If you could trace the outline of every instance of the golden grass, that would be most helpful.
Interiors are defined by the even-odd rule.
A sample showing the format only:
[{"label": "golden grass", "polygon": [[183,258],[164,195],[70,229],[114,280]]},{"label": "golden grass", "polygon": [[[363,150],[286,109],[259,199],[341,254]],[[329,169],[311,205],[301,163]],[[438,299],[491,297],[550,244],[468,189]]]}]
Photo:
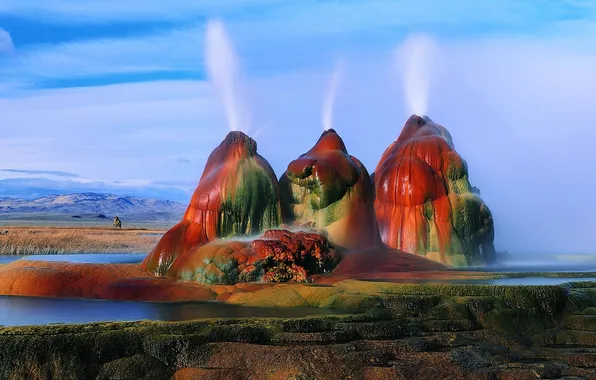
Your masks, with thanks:
[{"label": "golden grass", "polygon": [[[9,231],[7,235],[0,235],[0,254],[5,255],[65,254],[82,253],[148,253],[157,243],[165,231],[161,230],[129,229],[121,229],[101,227],[32,227],[11,227],[1,228]],[[145,234],[156,234],[150,237]]]}]

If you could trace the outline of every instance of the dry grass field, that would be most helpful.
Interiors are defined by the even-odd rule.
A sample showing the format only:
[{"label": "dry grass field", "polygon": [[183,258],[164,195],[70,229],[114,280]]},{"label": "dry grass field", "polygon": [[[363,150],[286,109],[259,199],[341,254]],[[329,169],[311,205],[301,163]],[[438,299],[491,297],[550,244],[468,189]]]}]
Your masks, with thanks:
[{"label": "dry grass field", "polygon": [[7,234],[0,234],[0,255],[64,254],[87,253],[147,253],[154,247],[166,230],[140,229],[119,229],[108,227],[45,227],[27,226],[25,227],[0,227],[0,232],[7,230]]}]

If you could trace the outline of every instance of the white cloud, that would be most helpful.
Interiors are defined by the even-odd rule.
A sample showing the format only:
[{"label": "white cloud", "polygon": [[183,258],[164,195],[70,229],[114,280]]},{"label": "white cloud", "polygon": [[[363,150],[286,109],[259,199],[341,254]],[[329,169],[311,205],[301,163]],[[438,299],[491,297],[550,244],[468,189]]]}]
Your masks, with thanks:
[{"label": "white cloud", "polygon": [[[10,85],[3,82],[0,86],[11,88],[56,79],[81,79],[114,75],[174,73],[204,74],[204,18],[211,15],[224,16],[229,12],[230,16],[223,19],[233,42],[240,52],[241,64],[248,74],[282,72],[307,67],[322,67],[340,53],[366,54],[398,44],[409,30],[446,30],[466,35],[471,31],[486,29],[497,35],[512,33],[540,35],[555,43],[580,45],[584,49],[593,50],[595,45],[596,11],[590,3],[574,1],[552,3],[538,7],[531,1],[475,2],[426,0],[414,7],[390,0],[336,2],[291,2],[256,0],[233,6],[214,1],[204,2],[191,1],[142,3],[138,0],[88,1],[17,2],[0,0],[0,14],[40,19],[53,18],[59,23],[97,21],[112,22],[121,18],[131,21],[147,19],[162,21],[170,17],[188,17],[187,24],[175,23],[172,29],[146,29],[148,34],[66,42],[66,43],[25,46],[9,59],[0,60],[0,80],[16,82]],[[570,9],[581,15],[577,17],[562,17]]]},{"label": "white cloud", "polygon": [[21,169],[63,170],[79,173],[84,177],[122,179],[138,177],[154,180],[153,174],[193,176],[197,169],[188,165],[175,165],[170,157],[178,157],[181,151],[188,151],[187,157],[195,161],[210,152],[203,149],[196,149],[200,144],[218,141],[224,136],[227,130],[224,117],[209,84],[193,81],[154,82],[83,88],[59,89],[32,92],[28,95],[0,101],[3,128],[0,143],[0,166]]},{"label": "white cloud", "polygon": [[174,22],[195,21],[207,17],[220,17],[232,19],[249,19],[269,23],[285,23],[289,29],[298,24],[303,30],[310,29],[325,32],[331,29],[360,27],[365,20],[369,29],[373,25],[407,25],[414,26],[440,22],[446,25],[493,25],[497,23],[513,26],[525,26],[536,21],[551,21],[556,18],[588,18],[596,14],[596,7],[591,0],[562,0],[537,4],[531,0],[506,0],[495,2],[471,2],[467,0],[455,0],[447,2],[440,0],[418,0],[415,7],[408,3],[385,0],[318,1],[312,0],[291,1],[283,0],[251,0],[227,2],[216,0],[178,0],[174,2],[165,2],[137,0],[52,0],[32,0],[24,1],[0,0],[0,15],[25,18],[60,24],[75,24],[106,23],[128,21],[170,21]]},{"label": "white cloud", "polygon": [[0,28],[0,54],[11,52],[14,48],[11,36],[10,35],[7,31],[2,28]]},{"label": "white cloud", "polygon": [[11,78],[21,78],[25,80],[35,80],[88,77],[115,74],[131,74],[160,72],[189,71],[200,69],[202,65],[201,58],[203,33],[201,27],[192,27],[181,30],[170,30],[140,37],[129,37],[70,42],[54,45],[41,45],[19,50],[12,58],[0,63],[0,77]]},{"label": "white cloud", "polygon": [[51,1],[39,0],[32,0],[16,2],[11,0],[0,0],[0,14],[59,23],[64,24],[81,24],[126,21],[172,21],[195,20],[199,17],[208,14],[230,12],[236,12],[260,6],[274,6],[285,2],[282,0],[254,0],[230,3],[217,0],[179,0],[171,2],[136,0],[104,0],[100,2],[93,0],[55,0]]}]

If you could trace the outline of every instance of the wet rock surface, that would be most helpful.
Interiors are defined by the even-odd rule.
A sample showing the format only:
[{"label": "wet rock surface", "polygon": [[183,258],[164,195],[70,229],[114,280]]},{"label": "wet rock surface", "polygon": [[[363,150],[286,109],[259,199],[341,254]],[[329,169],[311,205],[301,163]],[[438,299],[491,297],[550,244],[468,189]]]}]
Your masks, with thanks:
[{"label": "wet rock surface", "polygon": [[[378,284],[349,280],[338,285],[344,290],[344,301],[341,305],[347,314],[287,319],[202,320],[186,322],[137,322],[7,328],[0,329],[0,378],[77,379],[396,379],[518,379],[545,378],[592,379],[596,376],[596,282],[584,282],[555,286],[449,286]],[[330,287],[301,285],[312,290],[303,292],[304,300],[314,303],[321,296],[316,291]]]},{"label": "wet rock surface", "polygon": [[398,139],[389,146],[383,154],[374,172],[376,217],[383,242],[391,247],[428,258],[455,267],[465,267],[483,265],[492,262],[495,258],[493,217],[489,209],[470,182],[467,164],[455,149],[452,137],[447,129],[424,116],[412,115],[406,122]]},{"label": "wet rock surface", "polygon": [[280,226],[282,219],[277,177],[267,160],[257,153],[257,143],[243,132],[235,131],[229,133],[219,146],[214,149],[208,159],[198,185],[182,220],[165,234],[143,262],[142,266],[155,275],[165,275],[173,261],[188,254],[193,249],[214,240],[234,236],[249,236],[259,234],[270,228]]},{"label": "wet rock surface", "polygon": [[315,233],[303,232],[291,232],[287,230],[268,230],[261,236],[251,241],[222,241],[210,243],[194,249],[186,256],[176,259],[168,271],[168,276],[182,280],[208,284],[227,284],[231,285],[241,282],[261,281],[266,282],[285,282],[289,281],[306,282],[312,275],[331,272],[341,260],[341,255],[330,245],[325,237]]},{"label": "wet rock surface", "polygon": [[380,246],[381,241],[375,216],[374,203],[374,188],[367,170],[357,158],[349,154],[343,141],[334,129],[330,129],[325,131],[311,149],[289,164],[286,171],[279,179],[280,195],[286,223],[297,225],[311,225],[326,235],[331,243],[340,249],[351,251],[368,249]]}]

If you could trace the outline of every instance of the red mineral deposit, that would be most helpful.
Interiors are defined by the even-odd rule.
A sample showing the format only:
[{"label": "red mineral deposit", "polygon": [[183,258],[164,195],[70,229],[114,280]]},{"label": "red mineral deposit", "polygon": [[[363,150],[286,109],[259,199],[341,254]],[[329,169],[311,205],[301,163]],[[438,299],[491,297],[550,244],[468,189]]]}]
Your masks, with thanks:
[{"label": "red mineral deposit", "polygon": [[286,223],[298,226],[309,225],[326,234],[330,242],[341,250],[360,250],[378,246],[381,242],[374,214],[374,190],[367,170],[359,160],[349,154],[342,139],[332,128],[323,133],[313,148],[289,164],[287,170],[280,179],[280,190]]},{"label": "red mineral deposit", "polygon": [[329,272],[337,265],[341,258],[340,254],[329,244],[326,238],[316,233],[304,232],[292,232],[285,230],[268,230],[261,236],[251,241],[239,241],[227,240],[215,241],[191,250],[188,254],[175,260],[168,272],[168,276],[182,280],[208,284],[233,284],[252,281],[275,282],[285,282],[289,281],[304,282],[312,275]]},{"label": "red mineral deposit", "polygon": [[237,236],[248,236],[260,234],[266,229],[278,226],[281,222],[281,209],[277,179],[273,170],[267,161],[257,153],[257,143],[243,132],[233,131],[228,134],[224,140],[210,155],[201,178],[182,221],[168,231],[143,262],[142,266],[157,275],[165,275],[173,261],[187,254],[193,249],[216,239]]},{"label": "red mineral deposit", "polygon": [[411,253],[420,255],[445,264],[458,267],[484,264],[494,257],[494,233],[492,216],[487,206],[473,190],[468,178],[467,164],[455,150],[451,135],[445,128],[426,117],[413,115],[407,121],[398,139],[386,149],[374,173],[374,179],[376,192],[375,207],[377,219],[382,239],[389,246]]}]

